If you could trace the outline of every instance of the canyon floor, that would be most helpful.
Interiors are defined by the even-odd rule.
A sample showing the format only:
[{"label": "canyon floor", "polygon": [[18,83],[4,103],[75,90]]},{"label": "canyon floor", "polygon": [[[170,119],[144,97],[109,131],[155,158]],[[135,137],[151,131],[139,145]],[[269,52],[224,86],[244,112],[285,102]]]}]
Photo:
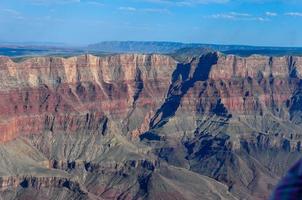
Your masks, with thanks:
[{"label": "canyon floor", "polygon": [[254,55],[243,57],[212,51],[206,51],[199,55],[174,56],[157,54],[121,54],[97,56],[83,55],[68,58],[54,57],[36,57],[13,61],[10,57],[0,56],[0,199],[36,200],[85,199],[97,200],[106,199],[177,199],[181,200],[200,199],[234,200],[238,199],[259,200],[268,198],[274,187],[291,165],[301,157],[302,125],[302,56],[266,56]]}]

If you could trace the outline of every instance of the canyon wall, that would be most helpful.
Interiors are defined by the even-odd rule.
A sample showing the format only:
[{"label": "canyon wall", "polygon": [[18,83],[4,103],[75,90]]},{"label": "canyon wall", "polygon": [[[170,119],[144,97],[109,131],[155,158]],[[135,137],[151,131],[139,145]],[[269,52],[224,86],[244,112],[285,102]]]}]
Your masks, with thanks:
[{"label": "canyon wall", "polygon": [[289,167],[301,156],[302,96],[302,58],[290,56],[278,57],[259,56],[241,57],[214,52],[191,58],[189,62],[182,63],[167,55],[120,54],[100,57],[89,55],[68,58],[50,57],[30,58],[17,64],[7,57],[0,57],[0,157],[1,195],[11,199],[23,199],[11,191],[16,191],[28,198],[62,199],[66,198],[81,199],[176,199],[266,199],[278,181]]}]

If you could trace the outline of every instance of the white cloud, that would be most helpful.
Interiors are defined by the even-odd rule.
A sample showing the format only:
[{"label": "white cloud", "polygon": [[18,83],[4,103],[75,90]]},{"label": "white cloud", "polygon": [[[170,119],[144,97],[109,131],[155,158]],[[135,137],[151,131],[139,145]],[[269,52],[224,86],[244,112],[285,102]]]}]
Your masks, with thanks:
[{"label": "white cloud", "polygon": [[35,5],[45,5],[60,4],[66,4],[75,3],[79,3],[82,1],[80,0],[27,0],[31,3]]},{"label": "white cloud", "polygon": [[126,11],[134,12],[138,10],[137,9],[133,7],[119,7],[119,10]]},{"label": "white cloud", "polygon": [[141,9],[142,12],[157,13],[169,13],[171,12],[167,9],[160,9],[148,8],[144,8],[146,9]]},{"label": "white cloud", "polygon": [[2,12],[8,13],[14,15],[20,15],[20,12],[17,11],[12,9],[1,9]]},{"label": "white cloud", "polygon": [[248,13],[228,12],[230,13],[221,13],[210,15],[211,16],[206,16],[206,18],[219,19],[236,20],[254,21],[269,21],[269,19],[265,17],[259,16],[254,16]]},{"label": "white cloud", "polygon": [[254,17],[256,18],[251,18],[251,20],[262,21],[271,21],[267,18],[261,17]]},{"label": "white cloud", "polygon": [[300,12],[287,12],[289,13],[285,13],[285,15],[289,16],[302,17],[302,13]]},{"label": "white cloud", "polygon": [[155,3],[168,4],[178,6],[190,6],[198,4],[209,4],[213,3],[220,4],[227,3],[231,0],[143,0],[146,2]]},{"label": "white cloud", "polygon": [[127,7],[119,7],[118,9],[122,11],[134,12],[138,12],[153,13],[163,13],[170,14],[170,11],[168,9],[162,8],[164,9],[158,8],[143,8],[139,9],[134,7],[125,6]]},{"label": "white cloud", "polygon": [[233,16],[242,17],[250,17],[251,15],[247,13],[243,13],[233,12],[228,13]]},{"label": "white cloud", "polygon": [[60,4],[58,5],[67,4],[71,4],[78,3],[89,4],[97,6],[102,6],[105,4],[102,1],[98,0],[26,0],[35,5],[53,5]]},{"label": "white cloud", "polygon": [[273,12],[266,12],[265,15],[270,17],[274,17],[278,15],[277,13]]},{"label": "white cloud", "polygon": [[[300,4],[301,2],[301,0],[144,0],[142,1],[153,3],[157,3],[168,4],[178,6],[190,6],[200,4],[224,4],[232,2],[248,3],[255,4],[275,3],[281,3]],[[138,1],[140,0],[135,0]]]},{"label": "white cloud", "polygon": [[92,5],[99,6],[103,6],[106,4],[96,1],[88,1],[85,3]]},{"label": "white cloud", "polygon": [[235,19],[235,16],[228,14],[214,14],[207,17],[209,18],[220,19],[218,18],[223,19]]},{"label": "white cloud", "polygon": [[17,19],[23,19],[25,18],[21,15],[23,14],[18,11],[13,9],[3,8],[5,9],[0,9],[0,13],[5,16],[9,15],[9,16],[14,18]]}]

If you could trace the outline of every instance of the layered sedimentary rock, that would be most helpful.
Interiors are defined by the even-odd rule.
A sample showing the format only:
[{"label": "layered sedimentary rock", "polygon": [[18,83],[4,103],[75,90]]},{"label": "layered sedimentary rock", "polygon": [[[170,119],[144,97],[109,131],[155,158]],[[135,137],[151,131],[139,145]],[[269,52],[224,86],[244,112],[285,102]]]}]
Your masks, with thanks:
[{"label": "layered sedimentary rock", "polygon": [[30,58],[17,64],[7,57],[0,57],[0,195],[7,199],[188,199],[264,199],[268,197],[272,189],[292,163],[301,156],[302,97],[302,58],[289,56],[279,57],[253,56],[244,58],[213,52],[196,57],[190,58],[189,62],[182,63],[166,55],[125,54],[99,57],[88,55],[68,58],[48,57]]},{"label": "layered sedimentary rock", "polygon": [[3,121],[5,121],[1,127],[6,134],[1,134],[1,140],[6,141],[12,139],[20,134],[24,134],[35,133],[47,130],[54,131],[73,131],[82,129],[94,131],[102,131],[100,125],[106,126],[107,122],[106,116],[110,115],[119,119],[126,120],[136,106],[141,106],[149,107],[148,112],[156,108],[164,98],[169,82],[169,78],[175,65],[175,61],[168,57],[155,55],[151,56],[127,55],[100,58],[88,55],[75,58],[64,59],[60,58],[37,58],[31,59],[19,64],[16,64],[6,58],[2,58],[1,69],[1,97],[0,108],[5,114]]}]

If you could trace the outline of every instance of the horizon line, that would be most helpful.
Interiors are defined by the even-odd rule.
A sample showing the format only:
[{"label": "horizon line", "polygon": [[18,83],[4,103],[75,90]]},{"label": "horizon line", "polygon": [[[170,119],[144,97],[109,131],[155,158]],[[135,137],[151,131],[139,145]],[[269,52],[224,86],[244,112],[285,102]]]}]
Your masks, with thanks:
[{"label": "horizon line", "polygon": [[270,48],[302,48],[302,46],[277,45],[260,45],[250,44],[244,43],[246,44],[230,43],[218,43],[196,42],[187,42],[179,41],[159,40],[104,40],[102,41],[90,43],[80,44],[60,42],[40,41],[28,41],[22,42],[4,41],[0,41],[0,46],[5,45],[9,46],[9,45],[13,46],[13,45],[17,46],[19,45],[24,47],[29,46],[40,47],[44,46],[53,47],[72,47],[83,48],[88,47],[92,45],[95,45],[108,42],[108,43],[121,42],[146,43],[165,43],[191,45],[203,45],[224,46],[228,46],[249,47]]}]

